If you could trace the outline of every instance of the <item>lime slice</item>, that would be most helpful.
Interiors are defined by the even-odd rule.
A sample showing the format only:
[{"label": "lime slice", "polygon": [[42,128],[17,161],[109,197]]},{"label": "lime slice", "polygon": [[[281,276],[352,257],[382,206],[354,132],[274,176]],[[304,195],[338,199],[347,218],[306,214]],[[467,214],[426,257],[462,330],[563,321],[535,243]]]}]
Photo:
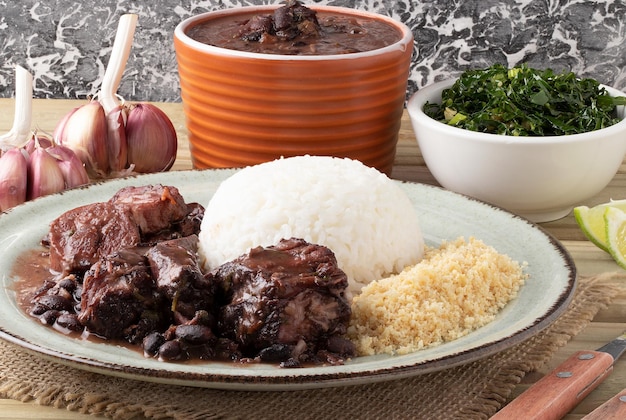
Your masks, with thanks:
[{"label": "lime slice", "polygon": [[614,207],[607,207],[604,214],[604,218],[606,226],[606,235],[609,252],[619,266],[626,269],[626,212]]},{"label": "lime slice", "polygon": [[584,235],[594,244],[604,251],[609,252],[607,244],[606,228],[604,216],[606,208],[611,207],[626,211],[626,199],[622,200],[615,200],[592,207],[582,206],[575,207],[573,211],[574,216]]}]

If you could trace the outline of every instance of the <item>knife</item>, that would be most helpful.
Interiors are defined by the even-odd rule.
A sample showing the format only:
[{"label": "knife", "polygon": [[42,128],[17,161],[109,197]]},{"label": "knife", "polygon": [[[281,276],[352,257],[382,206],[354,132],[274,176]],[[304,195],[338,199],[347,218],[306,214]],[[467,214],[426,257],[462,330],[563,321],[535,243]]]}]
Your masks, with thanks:
[{"label": "knife", "polygon": [[582,420],[621,420],[626,419],[626,388],[610,399],[590,413],[582,418]]},{"label": "knife", "polygon": [[524,417],[536,420],[556,420],[561,418],[570,411],[606,378],[612,371],[614,362],[626,351],[626,331],[622,335],[596,350],[579,351],[571,356],[547,375],[543,377],[493,416],[491,420],[509,420]]}]

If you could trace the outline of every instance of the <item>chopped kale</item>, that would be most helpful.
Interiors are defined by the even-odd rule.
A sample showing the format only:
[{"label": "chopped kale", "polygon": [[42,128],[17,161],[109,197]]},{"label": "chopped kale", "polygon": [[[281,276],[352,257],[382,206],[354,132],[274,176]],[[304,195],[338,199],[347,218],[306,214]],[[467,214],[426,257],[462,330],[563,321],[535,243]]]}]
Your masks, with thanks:
[{"label": "chopped kale", "polygon": [[588,132],[610,126],[620,121],[615,108],[619,105],[626,105],[626,96],[612,97],[596,80],[588,78],[579,78],[572,72],[555,73],[552,69],[541,70],[533,69],[523,65],[509,69],[499,63],[486,69],[478,70],[469,70],[463,73],[453,86],[443,91],[441,104],[427,102],[424,106],[424,112],[432,118],[457,127],[480,132],[518,136],[555,136]]}]

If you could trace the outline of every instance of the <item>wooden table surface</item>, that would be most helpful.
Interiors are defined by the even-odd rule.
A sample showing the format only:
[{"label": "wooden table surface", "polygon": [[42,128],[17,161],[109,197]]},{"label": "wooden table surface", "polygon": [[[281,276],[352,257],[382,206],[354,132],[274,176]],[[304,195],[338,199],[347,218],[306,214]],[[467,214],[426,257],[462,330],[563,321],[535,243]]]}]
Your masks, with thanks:
[{"label": "wooden table surface", "polygon": [[[547,365],[539,371],[530,373],[515,390],[514,395],[518,394],[576,351],[596,348],[618,336],[626,329],[626,292],[619,294],[610,307],[600,312],[589,326],[576,337],[558,351]],[[573,256],[580,275],[588,275],[621,270],[608,255],[586,240],[571,214],[560,220],[540,225],[558,238]],[[432,184],[437,184],[425,165],[415,141],[408,117],[405,112],[402,124],[394,169],[392,174],[393,178]],[[564,418],[570,420],[579,419],[626,387],[626,357],[617,361],[613,373]],[[85,419],[89,416],[50,407],[44,407],[31,402],[26,403],[7,399],[0,399],[0,419]],[[36,99],[33,105],[33,127],[41,131],[51,133],[59,119],[69,111],[84,102],[68,100],[52,100]],[[179,151],[173,170],[191,169],[191,163],[182,107],[180,103],[157,104],[171,117],[179,135]],[[613,199],[626,198],[626,163],[624,163],[608,187],[594,197],[583,203],[590,206]],[[8,132],[12,124],[13,112],[13,100],[0,98],[0,133]]]}]

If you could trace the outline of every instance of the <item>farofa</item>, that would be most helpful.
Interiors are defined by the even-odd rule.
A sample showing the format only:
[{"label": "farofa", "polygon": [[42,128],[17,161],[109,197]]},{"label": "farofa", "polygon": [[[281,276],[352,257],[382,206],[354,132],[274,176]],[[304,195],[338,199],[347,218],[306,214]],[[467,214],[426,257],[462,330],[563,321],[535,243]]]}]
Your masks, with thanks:
[{"label": "farofa", "polygon": [[428,249],[423,260],[398,274],[368,284],[353,300],[351,320],[347,335],[353,341],[360,356],[379,354],[405,354],[456,339],[492,321],[501,309],[516,296],[526,277],[523,271],[525,264],[521,264],[472,237],[466,242],[463,237],[451,242],[445,242],[438,248]]}]

